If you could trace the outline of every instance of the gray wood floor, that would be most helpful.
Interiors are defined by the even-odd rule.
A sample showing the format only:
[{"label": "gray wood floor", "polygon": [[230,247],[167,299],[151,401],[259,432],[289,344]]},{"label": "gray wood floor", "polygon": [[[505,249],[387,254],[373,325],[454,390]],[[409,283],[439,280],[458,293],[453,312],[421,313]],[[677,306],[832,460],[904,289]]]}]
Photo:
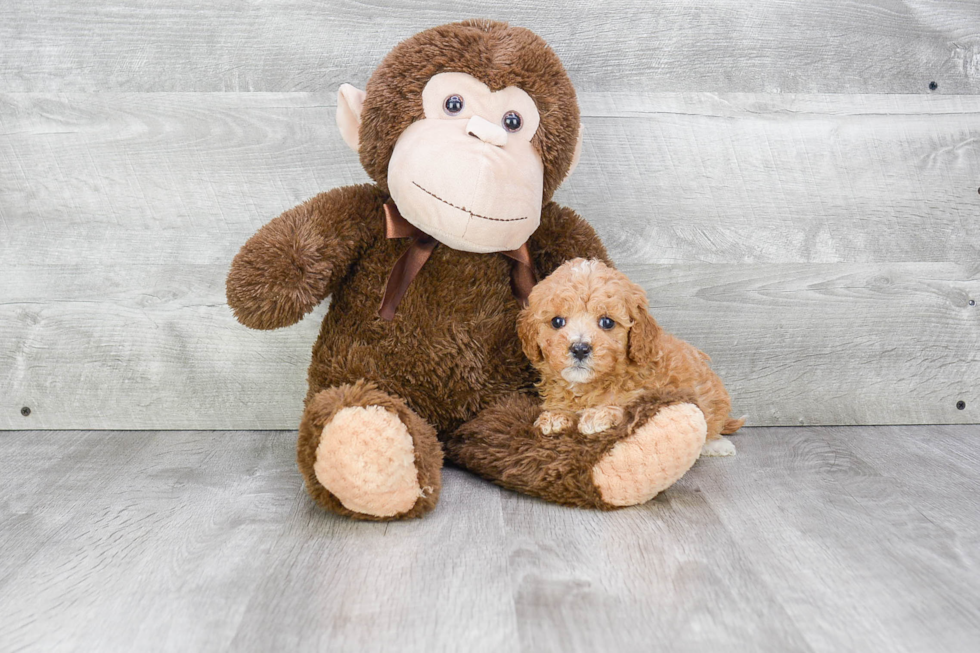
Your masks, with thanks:
[{"label": "gray wood floor", "polygon": [[459,470],[447,470],[442,504],[425,520],[386,524],[356,523],[320,512],[306,498],[293,462],[294,434],[285,432],[4,432],[0,442],[0,650],[173,651],[373,650],[566,651],[734,650],[770,651],[980,651],[980,426],[755,428],[735,437],[740,454],[734,459],[700,461],[679,484],[646,506],[610,513],[565,509],[498,489]]}]

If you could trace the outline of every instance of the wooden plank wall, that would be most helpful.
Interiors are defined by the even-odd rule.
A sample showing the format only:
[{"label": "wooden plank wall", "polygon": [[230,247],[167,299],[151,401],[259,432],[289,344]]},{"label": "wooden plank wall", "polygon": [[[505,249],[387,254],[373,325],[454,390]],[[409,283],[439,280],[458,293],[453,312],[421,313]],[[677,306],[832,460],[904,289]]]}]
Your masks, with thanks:
[{"label": "wooden plank wall", "polygon": [[360,86],[394,43],[426,27],[472,16],[494,17],[529,27],[548,39],[564,61],[580,93],[587,139],[581,165],[557,195],[596,226],[618,264],[650,291],[654,314],[664,326],[708,351],[735,396],[735,410],[755,425],[977,422],[980,415],[980,47],[980,4],[969,0],[691,2],[363,2],[280,0],[263,3],[111,0],[0,3],[0,428],[205,429],[293,428],[298,422],[310,349],[326,305],[292,329],[259,333],[237,325],[224,302],[224,277],[232,256],[252,232],[277,214],[322,190],[368,179],[333,127],[336,87],[346,80]]}]

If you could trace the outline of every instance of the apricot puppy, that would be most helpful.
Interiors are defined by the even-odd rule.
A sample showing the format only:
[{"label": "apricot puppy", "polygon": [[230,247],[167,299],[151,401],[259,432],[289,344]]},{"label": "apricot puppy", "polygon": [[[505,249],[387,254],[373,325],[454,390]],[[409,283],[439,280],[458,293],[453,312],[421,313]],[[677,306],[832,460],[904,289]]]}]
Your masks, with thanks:
[{"label": "apricot puppy", "polygon": [[546,435],[566,431],[577,425],[579,433],[587,435],[613,428],[623,420],[624,408],[646,391],[658,389],[693,392],[707,422],[707,437],[701,455],[727,456],[735,453],[734,445],[721,435],[735,432],[745,421],[730,418],[731,400],[722,382],[708,364],[709,356],[662,330],[648,311],[648,300],[643,290],[620,272],[597,260],[576,259],[566,262],[533,288],[528,305],[518,317],[518,333],[525,353],[541,374],[539,385],[544,410],[534,424]]}]

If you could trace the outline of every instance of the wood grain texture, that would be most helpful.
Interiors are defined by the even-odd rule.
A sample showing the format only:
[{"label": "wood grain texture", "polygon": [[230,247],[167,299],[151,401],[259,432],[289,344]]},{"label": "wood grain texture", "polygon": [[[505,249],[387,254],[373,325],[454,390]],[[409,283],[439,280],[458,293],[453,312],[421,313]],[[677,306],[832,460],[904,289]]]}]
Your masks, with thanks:
[{"label": "wood grain texture", "polygon": [[[653,313],[664,327],[707,351],[733,395],[735,415],[749,414],[749,424],[976,423],[980,402],[980,323],[967,298],[980,296],[980,273],[951,264],[809,265],[773,265],[749,266],[626,266],[624,271],[649,291]],[[0,313],[0,428],[227,428],[296,428],[299,419],[310,352],[325,306],[291,329],[259,333],[237,325],[223,299],[225,265],[151,266],[117,272],[50,265],[12,268],[6,277],[9,289]],[[29,418],[19,414],[23,405],[33,409]],[[967,402],[965,411],[955,408],[959,400]]]},{"label": "wood grain texture", "polygon": [[677,485],[646,505],[610,513],[563,508],[501,490],[458,470],[448,469],[440,506],[423,520],[388,524],[357,523],[323,513],[306,498],[293,462],[294,434],[271,432],[10,432],[0,434],[0,619],[0,650],[217,651],[324,650],[701,651],[975,651],[980,645],[980,460],[977,426],[746,429],[736,438],[737,457],[699,461]]},{"label": "wood grain texture", "polygon": [[[903,494],[915,496],[914,509],[936,524],[946,524],[946,555],[966,561],[975,568],[980,569],[980,528],[973,518],[978,500],[976,467],[980,462],[980,443],[974,438],[963,438],[960,428],[948,426],[935,426],[925,430],[909,427],[903,432],[908,434],[885,443],[872,437],[856,439],[850,443],[852,450],[878,472],[900,486]],[[884,427],[880,430],[871,430],[868,434],[886,437],[891,431]],[[826,431],[830,436],[836,437],[837,431]]]},{"label": "wood grain texture", "polygon": [[49,433],[0,434],[5,455],[0,466],[0,542],[7,548],[0,562],[0,650],[96,651],[350,650],[435,650],[438,642],[465,642],[474,651],[514,650],[516,635],[498,490],[472,477],[457,472],[442,497],[440,507],[423,521],[368,525],[334,517],[316,508],[306,496],[294,460],[294,434],[259,432],[237,433]]},{"label": "wood grain texture", "polygon": [[614,99],[598,96],[584,98],[586,145],[580,166],[562,191],[559,200],[582,211],[595,225],[619,263],[703,261],[707,263],[952,261],[973,265],[980,257],[980,226],[974,218],[980,211],[980,97],[922,98],[911,96],[801,96],[685,94],[647,97],[623,103],[618,114]]},{"label": "wood grain texture", "polygon": [[[670,94],[641,96],[621,103],[594,94],[582,97],[587,142],[580,166],[558,193],[557,200],[575,209],[596,226],[618,263],[955,262],[972,264],[980,258],[980,194],[980,97],[805,96]],[[334,125],[332,97],[314,94],[0,94],[0,262],[116,263],[139,255],[140,263],[227,263],[250,233],[276,215],[324,189],[368,180],[354,154],[345,147]]]},{"label": "wood grain texture", "polygon": [[[580,166],[558,197],[593,222],[617,262],[650,291],[656,316],[669,328],[708,351],[751,424],[977,422],[977,309],[980,239],[977,186],[980,167],[980,98],[964,97],[665,94],[616,102],[596,94],[583,97],[588,144]],[[298,419],[308,356],[325,306],[296,327],[275,333],[254,333],[234,323],[224,302],[223,281],[230,259],[255,228],[319,190],[367,179],[332,127],[332,102],[317,94],[2,94],[0,103],[0,428],[294,428]]]},{"label": "wood grain texture", "polygon": [[345,81],[363,86],[374,67],[395,43],[425,28],[470,17],[489,17],[531,28],[545,38],[560,55],[579,90],[612,92],[659,91],[873,93],[927,93],[932,80],[943,94],[980,92],[980,7],[971,0],[879,0],[873,3],[837,0],[691,3],[684,0],[589,2],[430,1],[279,0],[257,3],[167,0],[150,5],[136,0],[96,1],[39,0],[31,3],[7,2],[0,5],[0,88],[10,91],[331,91]]},{"label": "wood grain texture", "polygon": [[[967,270],[950,264],[794,265],[713,266],[625,266],[624,271],[647,290],[653,314],[665,328],[706,351],[732,394],[734,415],[749,414],[749,424],[851,424],[974,423],[978,420],[980,377],[980,325],[976,309],[967,298],[980,295],[980,269]],[[963,411],[955,406],[960,400],[967,404]]]},{"label": "wood grain texture", "polygon": [[[962,623],[980,624],[980,586],[977,582],[980,564],[975,546],[980,503],[977,499],[976,468],[971,468],[969,479],[962,478],[963,466],[934,451],[978,447],[977,430],[944,429],[935,443],[936,429],[894,428],[779,429],[767,433],[766,442],[756,447],[749,438],[738,439],[742,465],[752,456],[750,477],[707,473],[698,478],[706,500],[771,591],[814,650],[971,650],[980,645],[980,632]],[[948,502],[943,513],[923,508],[921,503],[941,487]]]},{"label": "wood grain texture", "polygon": [[512,548],[510,568],[522,647],[530,651],[674,651],[743,650],[783,652],[811,650],[782,605],[773,596],[698,489],[698,466],[670,490],[638,509],[603,514],[589,511],[555,511],[553,506],[512,493],[504,493],[504,518]]}]

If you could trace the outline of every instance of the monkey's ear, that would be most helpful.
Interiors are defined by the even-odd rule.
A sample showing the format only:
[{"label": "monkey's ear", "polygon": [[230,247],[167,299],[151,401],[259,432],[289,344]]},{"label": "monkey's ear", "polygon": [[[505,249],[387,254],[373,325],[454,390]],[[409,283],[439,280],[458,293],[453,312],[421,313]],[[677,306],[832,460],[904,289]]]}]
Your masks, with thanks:
[{"label": "monkey's ear", "polygon": [[359,150],[359,129],[361,122],[361,114],[366,93],[349,84],[342,84],[339,89],[336,119],[338,127],[344,140],[350,148],[356,152]]},{"label": "monkey's ear", "polygon": [[564,179],[567,179],[572,173],[577,166],[579,161],[582,149],[584,132],[584,124],[580,123],[579,128],[578,137],[573,154],[572,160],[568,170],[565,175]]}]

